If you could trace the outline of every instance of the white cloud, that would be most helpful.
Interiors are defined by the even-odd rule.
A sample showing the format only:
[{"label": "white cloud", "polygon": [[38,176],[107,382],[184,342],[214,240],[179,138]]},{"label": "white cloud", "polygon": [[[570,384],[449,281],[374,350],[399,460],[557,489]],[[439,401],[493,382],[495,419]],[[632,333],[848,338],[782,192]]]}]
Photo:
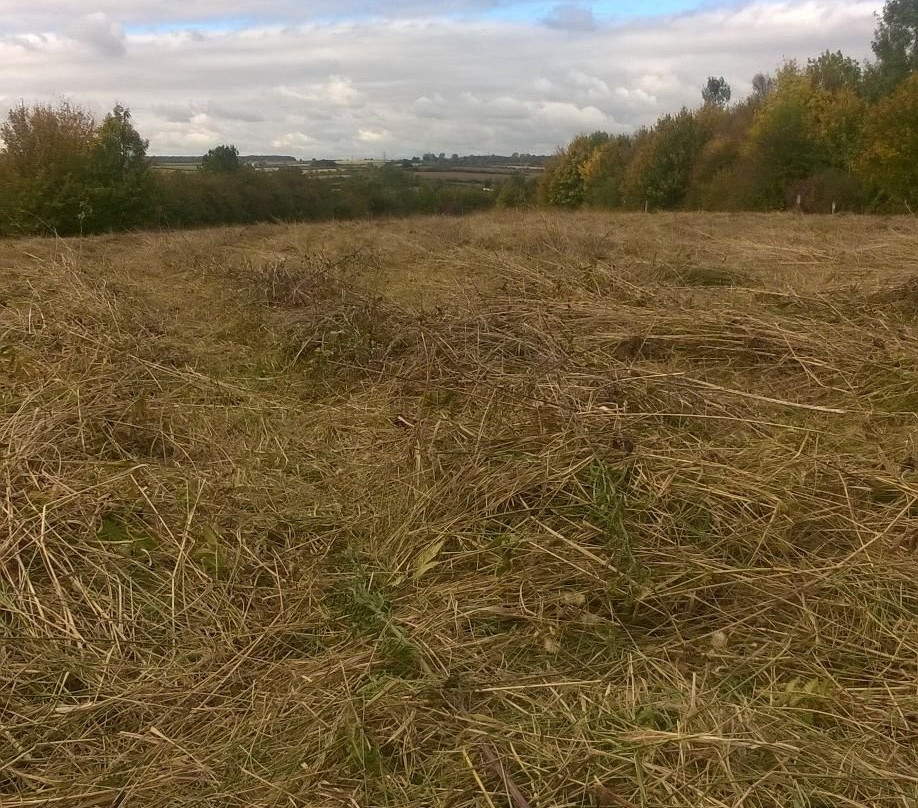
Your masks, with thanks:
[{"label": "white cloud", "polygon": [[610,91],[607,83],[599,77],[590,75],[579,70],[571,71],[569,78],[572,84],[577,87],[585,91],[588,96],[592,98],[605,98],[609,96]]},{"label": "white cloud", "polygon": [[[42,3],[4,0],[5,20],[33,20],[36,26],[0,38],[0,99],[44,100],[67,95],[103,114],[116,100],[128,104],[153,153],[201,153],[222,142],[234,143],[245,153],[282,149],[301,156],[408,156],[425,152],[549,152],[583,130],[630,131],[682,106],[700,104],[700,88],[708,75],[724,75],[740,97],[756,72],[774,69],[784,57],[806,58],[830,47],[861,59],[868,54],[877,0],[765,0],[711,7],[694,13],[611,24],[597,19],[589,32],[559,31],[536,22],[502,22],[478,18],[434,19],[442,7],[429,0],[399,0],[385,5],[390,17],[338,23],[294,22],[305,8],[373,11],[383,4],[366,0],[269,1],[257,6],[289,21],[236,28],[154,31],[125,27],[147,21],[153,5],[135,0],[96,0],[89,10],[84,3]],[[178,19],[255,11],[255,2],[163,0],[155,12]],[[491,7],[503,0],[465,0],[450,7],[469,10]],[[60,13],[57,22],[35,10],[54,5]]]},{"label": "white cloud", "polygon": [[282,149],[290,149],[299,151],[313,147],[317,143],[314,139],[308,135],[302,132],[290,132],[282,135],[272,140],[271,143],[272,147]]},{"label": "white cloud", "polygon": [[648,106],[654,106],[658,103],[655,96],[640,88],[636,88],[616,87],[615,94],[619,97],[633,106],[639,105]]},{"label": "white cloud", "polygon": [[327,80],[313,83],[305,83],[297,86],[279,85],[276,89],[281,95],[303,101],[344,107],[359,104],[362,100],[362,94],[354,88],[352,80],[346,77],[338,76],[330,76]]},{"label": "white cloud", "polygon": [[390,139],[391,135],[387,130],[376,130],[360,129],[358,132],[358,140],[363,143],[370,144],[376,144],[384,142]]},{"label": "white cloud", "polygon": [[595,106],[579,107],[572,103],[552,102],[548,102],[538,105],[535,109],[536,117],[550,125],[559,126],[574,132],[579,132],[590,130],[613,128],[614,120]]}]

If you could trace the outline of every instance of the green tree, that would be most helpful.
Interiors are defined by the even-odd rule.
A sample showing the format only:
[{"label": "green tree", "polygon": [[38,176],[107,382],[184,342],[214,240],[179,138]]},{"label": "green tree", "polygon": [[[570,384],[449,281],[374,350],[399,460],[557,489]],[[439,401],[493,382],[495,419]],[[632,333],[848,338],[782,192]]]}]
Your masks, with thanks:
[{"label": "green tree", "polygon": [[29,232],[54,232],[64,235],[80,232],[90,204],[88,187],[91,151],[94,143],[95,125],[92,116],[85,110],[65,100],[56,105],[38,104],[30,107],[22,103],[10,110],[6,120],[0,127],[0,136],[4,144],[0,159],[0,181],[5,202],[4,220],[6,228]]},{"label": "green tree", "polygon": [[636,157],[630,164],[622,186],[626,204],[637,208],[647,203],[651,208],[674,209],[681,205],[689,189],[695,163],[705,143],[706,134],[695,115],[686,108],[674,116],[668,114],[659,120],[653,130],[638,139],[636,143]]},{"label": "green tree", "polygon": [[912,72],[918,70],[918,0],[887,0],[879,20],[872,44],[872,48],[877,60],[868,70],[869,83],[874,96],[881,96],[889,93]]},{"label": "green tree", "polygon": [[805,72],[815,87],[831,92],[835,92],[845,89],[849,89],[858,92],[861,86],[863,77],[863,71],[858,61],[844,55],[841,51],[831,52],[827,50],[817,58],[808,60]]},{"label": "green tree", "polygon": [[239,152],[236,146],[224,144],[211,149],[202,157],[201,169],[207,173],[223,174],[239,172],[243,168],[239,158]]},{"label": "green tree", "polygon": [[706,106],[714,106],[722,108],[726,107],[732,96],[732,89],[723,76],[718,77],[710,76],[701,91],[703,100]]},{"label": "green tree", "polygon": [[530,204],[532,200],[532,192],[531,185],[522,172],[513,172],[501,185],[496,200],[496,205],[501,208],[515,208],[524,207]]},{"label": "green tree", "polygon": [[122,229],[140,225],[148,219],[152,210],[154,190],[151,171],[146,155],[148,141],[143,139],[132,123],[130,110],[119,104],[107,115],[96,133],[90,157],[91,188],[89,217],[92,229]]},{"label": "green tree", "polygon": [[769,74],[757,73],[752,80],[753,97],[759,101],[763,101],[775,89],[775,78]]}]

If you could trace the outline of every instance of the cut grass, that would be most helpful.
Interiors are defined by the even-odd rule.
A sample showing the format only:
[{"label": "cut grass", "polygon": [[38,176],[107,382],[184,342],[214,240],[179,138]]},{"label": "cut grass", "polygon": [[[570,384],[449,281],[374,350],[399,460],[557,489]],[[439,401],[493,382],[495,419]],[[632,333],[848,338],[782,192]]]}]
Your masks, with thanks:
[{"label": "cut grass", "polygon": [[215,230],[192,233],[0,243],[0,806],[708,806],[912,806],[918,798],[918,414],[918,332],[911,295],[918,272],[918,233],[911,219],[507,214],[465,219]]}]

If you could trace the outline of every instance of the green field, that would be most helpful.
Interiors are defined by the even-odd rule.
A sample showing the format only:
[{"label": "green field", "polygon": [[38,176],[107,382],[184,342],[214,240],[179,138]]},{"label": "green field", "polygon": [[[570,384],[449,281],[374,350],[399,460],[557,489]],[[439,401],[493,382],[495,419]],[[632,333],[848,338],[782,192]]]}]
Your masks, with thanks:
[{"label": "green field", "polygon": [[311,806],[837,808],[907,808],[918,800],[918,230],[915,218],[505,213],[483,216],[0,241],[0,806],[248,808]]}]

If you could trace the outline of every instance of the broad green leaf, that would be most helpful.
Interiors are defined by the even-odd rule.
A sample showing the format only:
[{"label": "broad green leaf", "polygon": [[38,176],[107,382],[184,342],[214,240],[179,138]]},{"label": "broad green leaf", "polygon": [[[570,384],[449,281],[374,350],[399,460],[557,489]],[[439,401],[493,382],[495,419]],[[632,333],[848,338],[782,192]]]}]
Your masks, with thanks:
[{"label": "broad green leaf", "polygon": [[413,576],[416,580],[438,565],[436,561],[445,543],[446,538],[435,541],[419,553],[415,559],[413,565]]}]

